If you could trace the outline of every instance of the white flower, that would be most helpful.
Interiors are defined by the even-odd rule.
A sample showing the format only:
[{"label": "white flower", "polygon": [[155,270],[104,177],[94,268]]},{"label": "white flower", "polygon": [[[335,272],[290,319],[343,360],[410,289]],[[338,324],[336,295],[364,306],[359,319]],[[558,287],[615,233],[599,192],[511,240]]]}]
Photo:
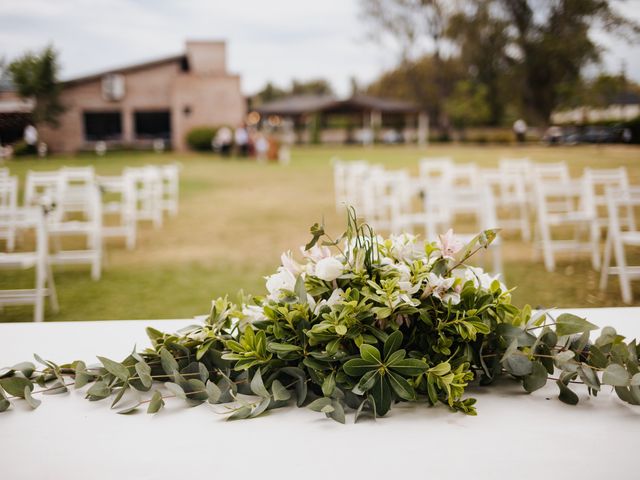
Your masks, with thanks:
[{"label": "white flower", "polygon": [[404,233],[400,235],[392,235],[390,238],[391,245],[390,250],[391,255],[399,261],[410,263],[420,258],[424,257],[424,252],[417,244],[417,237],[414,235]]},{"label": "white flower", "polygon": [[460,302],[460,298],[459,291],[456,289],[451,290],[456,279],[452,277],[448,278],[445,278],[430,271],[427,278],[427,285],[424,290],[423,297],[431,295],[439,299],[444,303],[456,304]]},{"label": "white flower", "polygon": [[448,259],[454,259],[453,255],[462,249],[463,243],[453,234],[453,230],[449,229],[444,235],[439,235],[437,241],[437,246],[441,251],[443,258]]},{"label": "white flower", "polygon": [[264,313],[263,307],[258,305],[244,305],[242,309],[243,318],[239,320],[239,326],[242,331],[246,325],[254,322],[266,320],[267,318]]},{"label": "white flower", "polygon": [[[455,270],[453,274],[465,282],[468,281],[472,281],[475,287],[490,291],[491,286],[494,281],[499,279],[499,275],[492,276],[479,267],[467,267],[461,271]],[[506,287],[500,282],[501,289],[506,291]]]},{"label": "white flower", "polygon": [[269,298],[274,300],[278,299],[282,290],[287,290],[292,291],[295,289],[296,277],[290,272],[283,267],[279,267],[276,273],[266,278],[266,287],[269,293]]},{"label": "white flower", "polygon": [[338,260],[334,257],[330,257],[320,260],[317,264],[315,270],[315,276],[323,280],[328,281],[332,281],[336,279],[343,274],[344,270],[344,265]]},{"label": "white flower", "polygon": [[317,244],[308,250],[305,250],[305,246],[301,246],[300,249],[304,257],[305,257],[316,263],[325,258],[331,257],[331,250],[326,246],[318,246]]},{"label": "white flower", "polygon": [[322,307],[326,306],[331,307],[337,304],[341,299],[341,297],[344,292],[342,289],[339,288],[334,290],[328,299],[324,299],[317,303],[313,309],[312,307],[312,311],[316,314],[320,311]]},{"label": "white flower", "polygon": [[281,258],[282,265],[288,272],[297,277],[304,269],[303,266],[293,259],[291,251],[286,252],[282,253]]}]

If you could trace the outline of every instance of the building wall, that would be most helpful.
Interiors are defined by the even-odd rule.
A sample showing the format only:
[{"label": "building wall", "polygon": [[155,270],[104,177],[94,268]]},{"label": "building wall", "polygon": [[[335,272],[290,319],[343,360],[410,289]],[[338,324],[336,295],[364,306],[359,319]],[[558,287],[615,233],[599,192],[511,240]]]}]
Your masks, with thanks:
[{"label": "building wall", "polygon": [[171,142],[174,149],[180,151],[186,150],[185,135],[194,126],[216,126],[224,124],[235,125],[243,120],[245,113],[245,103],[240,88],[240,78],[235,75],[229,75],[224,72],[224,42],[197,42],[188,44],[187,56],[195,65],[187,71],[182,71],[180,60],[158,64],[144,68],[123,70],[125,89],[124,97],[118,101],[109,101],[102,97],[102,76],[66,84],[61,99],[67,110],[60,116],[58,128],[41,127],[41,137],[54,152],[72,152],[93,147],[93,143],[85,140],[83,117],[84,111],[99,112],[118,111],[122,113],[122,142],[110,142],[130,146],[138,146],[149,142],[135,139],[134,111],[166,110],[171,112]]}]

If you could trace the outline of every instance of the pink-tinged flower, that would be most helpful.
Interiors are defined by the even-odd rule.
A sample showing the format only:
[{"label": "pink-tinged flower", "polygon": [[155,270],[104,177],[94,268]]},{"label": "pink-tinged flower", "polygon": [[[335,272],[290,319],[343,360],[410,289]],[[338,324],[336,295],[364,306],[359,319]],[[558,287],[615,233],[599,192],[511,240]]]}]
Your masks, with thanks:
[{"label": "pink-tinged flower", "polygon": [[282,265],[284,268],[286,270],[294,276],[297,277],[304,270],[303,266],[293,259],[291,251],[286,252],[282,253],[281,258]]},{"label": "pink-tinged flower", "polygon": [[331,257],[331,250],[326,246],[319,246],[316,244],[310,250],[305,250],[304,246],[301,246],[300,249],[304,257],[309,259],[316,263],[325,258]]},{"label": "pink-tinged flower", "polygon": [[463,245],[462,241],[453,234],[453,230],[449,229],[444,235],[439,235],[437,241],[437,245],[441,252],[443,258],[448,259],[453,259],[453,256],[462,249]]},{"label": "pink-tinged flower", "polygon": [[454,285],[456,279],[452,277],[446,278],[431,272],[427,276],[427,284],[425,287],[422,297],[425,298],[431,295],[446,303],[456,304],[460,302],[460,289],[456,287],[452,288]]}]

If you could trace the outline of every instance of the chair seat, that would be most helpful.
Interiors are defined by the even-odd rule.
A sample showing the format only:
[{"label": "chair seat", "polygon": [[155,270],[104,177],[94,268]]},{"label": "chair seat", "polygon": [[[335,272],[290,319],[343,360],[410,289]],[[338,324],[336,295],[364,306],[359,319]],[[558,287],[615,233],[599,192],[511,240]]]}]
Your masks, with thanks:
[{"label": "chair seat", "polygon": [[20,268],[22,269],[31,268],[35,266],[37,262],[37,255],[32,252],[27,253],[17,252],[15,253],[0,253],[0,268]]},{"label": "chair seat", "polygon": [[93,232],[96,230],[96,226],[93,222],[77,221],[68,221],[64,222],[59,222],[53,223],[48,225],[48,231],[52,234],[72,235],[75,234],[88,234]]},{"label": "chair seat", "polygon": [[633,231],[631,232],[621,232],[620,237],[623,243],[627,245],[640,245],[640,231]]},{"label": "chair seat", "polygon": [[548,223],[555,225],[559,225],[569,223],[586,223],[591,222],[595,220],[595,216],[589,212],[575,211],[577,212],[555,213],[549,214],[547,217]]}]

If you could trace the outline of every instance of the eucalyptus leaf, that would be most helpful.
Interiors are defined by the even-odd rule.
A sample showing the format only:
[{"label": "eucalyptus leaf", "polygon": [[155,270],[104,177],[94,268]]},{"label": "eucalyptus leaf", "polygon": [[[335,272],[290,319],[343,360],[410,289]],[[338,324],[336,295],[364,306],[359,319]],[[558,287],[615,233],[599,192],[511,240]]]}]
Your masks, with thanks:
[{"label": "eucalyptus leaf", "polygon": [[291,393],[284,387],[280,381],[276,379],[272,384],[272,391],[274,400],[279,401],[288,401],[291,397]]},{"label": "eucalyptus leaf", "polygon": [[23,377],[13,376],[15,377],[7,377],[0,379],[0,386],[10,395],[17,397],[24,398],[24,392],[26,386],[31,392],[33,389],[33,384],[30,380]]},{"label": "eucalyptus leaf", "polygon": [[38,399],[33,398],[31,394],[31,389],[29,386],[25,386],[23,393],[23,397],[28,405],[33,409],[35,409],[39,407],[42,402]]},{"label": "eucalyptus leaf", "polygon": [[148,414],[152,414],[156,413],[162,409],[165,404],[164,400],[160,391],[156,390],[153,394],[148,406],[147,411]]},{"label": "eucalyptus leaf", "polygon": [[556,319],[556,332],[558,336],[563,336],[586,332],[599,329],[599,327],[578,316],[568,313],[563,313]]},{"label": "eucalyptus leaf", "polygon": [[263,398],[269,398],[270,394],[264,385],[261,374],[259,368],[254,375],[250,383],[251,389],[254,394],[259,396]]},{"label": "eucalyptus leaf", "polygon": [[617,364],[611,364],[607,366],[603,373],[602,379],[602,383],[613,386],[625,387],[630,385],[630,378],[629,374],[626,369],[622,366]]},{"label": "eucalyptus leaf", "polygon": [[125,366],[118,362],[116,362],[105,357],[97,356],[98,359],[103,365],[107,371],[116,377],[125,382],[129,379],[129,371]]}]

